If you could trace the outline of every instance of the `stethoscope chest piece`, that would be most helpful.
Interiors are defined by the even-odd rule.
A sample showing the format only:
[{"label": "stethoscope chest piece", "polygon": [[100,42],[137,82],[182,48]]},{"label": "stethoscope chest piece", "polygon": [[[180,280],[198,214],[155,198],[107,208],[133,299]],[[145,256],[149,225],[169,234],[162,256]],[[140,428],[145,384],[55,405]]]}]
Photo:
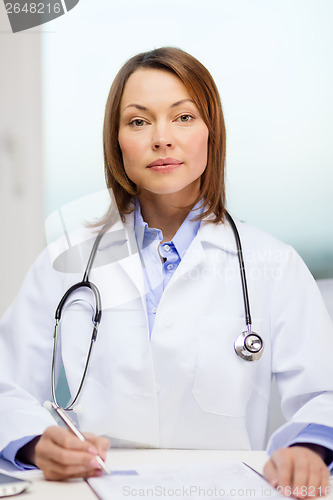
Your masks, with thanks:
[{"label": "stethoscope chest piece", "polygon": [[259,335],[254,332],[243,331],[237,338],[234,343],[234,348],[237,355],[244,360],[249,361],[256,361],[260,359],[263,353],[264,349],[264,343],[262,339]]}]

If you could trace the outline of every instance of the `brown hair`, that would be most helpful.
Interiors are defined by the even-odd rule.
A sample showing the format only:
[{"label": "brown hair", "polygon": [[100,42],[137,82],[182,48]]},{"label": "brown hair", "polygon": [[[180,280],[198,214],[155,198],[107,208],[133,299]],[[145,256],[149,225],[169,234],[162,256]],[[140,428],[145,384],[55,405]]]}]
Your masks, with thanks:
[{"label": "brown hair", "polygon": [[201,187],[196,203],[203,197],[208,209],[196,219],[201,219],[211,214],[215,214],[214,222],[220,222],[223,218],[225,207],[225,184],[224,180],[226,137],[225,126],[220,98],[215,82],[207,69],[194,57],[178,48],[168,47],[163,47],[151,51],[138,54],[127,61],[120,70],[115,78],[111,87],[106,105],[104,122],[103,139],[105,171],[107,186],[113,190],[118,209],[122,217],[133,210],[133,200],[136,195],[136,186],[127,176],[124,169],[121,150],[118,141],[118,137],[120,114],[120,104],[126,82],[133,72],[140,68],[150,68],[166,70],[178,76],[185,86],[195,103],[209,131],[207,167],[201,177]]}]

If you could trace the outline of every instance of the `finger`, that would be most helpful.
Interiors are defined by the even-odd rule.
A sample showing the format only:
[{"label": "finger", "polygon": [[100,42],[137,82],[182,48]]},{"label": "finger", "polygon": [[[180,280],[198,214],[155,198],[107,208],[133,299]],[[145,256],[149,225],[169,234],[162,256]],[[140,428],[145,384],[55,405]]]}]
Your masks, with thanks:
[{"label": "finger", "polygon": [[99,453],[104,459],[106,455],[106,450],[109,446],[109,440],[103,437],[98,437],[93,434],[87,434],[86,437],[90,441],[80,441],[76,436],[66,429],[58,427],[49,427],[41,437],[35,449],[36,455],[35,464],[44,472],[44,476],[48,479],[58,480],[73,477],[89,477],[104,474],[96,457]]},{"label": "finger", "polygon": [[289,448],[281,448],[272,454],[271,458],[273,461],[277,470],[277,480],[278,484],[281,488],[283,494],[290,497],[290,488],[293,483],[293,464],[292,455]]},{"label": "finger", "polygon": [[328,481],[329,473],[326,465],[320,455],[316,452],[306,447],[295,446],[290,449],[294,464],[294,471],[292,489],[294,496],[301,498],[313,498],[321,494],[321,491],[325,491],[326,485],[326,481]]},{"label": "finger", "polygon": [[47,440],[42,440],[38,446],[37,450],[38,456],[42,459],[44,458],[51,461],[65,466],[72,465],[79,465],[87,469],[90,468],[99,468],[98,463],[96,459],[96,455],[88,452],[84,450],[76,450],[65,448]]},{"label": "finger", "polygon": [[71,477],[90,477],[94,475],[99,475],[97,471],[103,472],[99,463],[97,462],[96,457],[86,452],[67,450],[59,447],[56,445],[52,444],[44,448],[42,446],[37,456],[36,463],[39,468],[43,471],[46,478],[49,479],[63,479]]},{"label": "finger", "polygon": [[52,460],[46,461],[42,469],[47,479],[55,478],[60,479],[64,479],[76,477],[90,477],[98,475],[103,475],[104,471],[100,467],[99,462],[92,462],[88,467],[84,464],[71,464],[59,463]]},{"label": "finger", "polygon": [[310,472],[308,491],[309,491],[308,498],[312,498],[316,496],[325,496],[328,492],[329,477],[330,475],[327,467],[324,463],[323,466],[313,467]]},{"label": "finger", "polygon": [[275,465],[272,459],[269,459],[265,465],[264,467],[263,474],[264,476],[271,485],[275,488],[276,488],[278,484],[277,475],[277,470]]},{"label": "finger", "polygon": [[50,480],[57,481],[70,479],[75,478],[81,478],[98,477],[104,475],[104,471],[100,469],[87,470],[72,466],[70,467],[57,466],[56,464],[50,464],[45,468],[41,469],[43,472],[45,479]]},{"label": "finger", "polygon": [[109,439],[103,436],[97,436],[94,434],[89,433],[85,433],[84,435],[87,440],[93,444],[96,448],[99,456],[104,460],[106,459],[107,452],[110,447],[111,444]]},{"label": "finger", "polygon": [[96,471],[102,469],[96,458],[96,454],[93,455],[85,450],[75,450],[62,447],[50,439],[50,433],[46,431],[35,448],[36,456],[35,463],[44,473],[45,477],[48,479],[64,479],[70,477],[89,477],[96,474]]},{"label": "finger", "polygon": [[306,454],[300,456],[294,453],[293,458],[293,481],[291,485],[291,491],[295,497],[302,498],[306,498],[310,492],[309,486],[311,483],[309,482],[310,476],[310,471],[311,463],[308,458]]},{"label": "finger", "polygon": [[48,427],[42,436],[42,438],[48,439],[55,444],[61,447],[66,449],[86,451],[92,454],[97,454],[97,449],[94,444],[89,441],[82,441],[75,435],[70,431],[66,429],[59,427]]}]

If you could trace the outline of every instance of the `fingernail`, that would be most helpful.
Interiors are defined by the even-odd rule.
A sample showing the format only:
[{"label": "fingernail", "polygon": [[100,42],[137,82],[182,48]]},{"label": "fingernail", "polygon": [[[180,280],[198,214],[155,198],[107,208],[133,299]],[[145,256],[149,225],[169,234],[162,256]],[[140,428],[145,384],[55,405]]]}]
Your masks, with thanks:
[{"label": "fingernail", "polygon": [[104,471],[102,470],[96,470],[95,475],[95,476],[100,477],[98,476],[102,476],[104,475]]},{"label": "fingernail", "polygon": [[270,483],[273,488],[276,488],[278,485],[278,481],[277,479],[273,479]]},{"label": "fingernail", "polygon": [[98,453],[96,448],[92,446],[90,446],[87,451],[92,454],[96,456]]},{"label": "fingernail", "polygon": [[95,469],[100,469],[102,468],[100,464],[99,463],[96,458],[92,458],[90,462],[90,466]]}]

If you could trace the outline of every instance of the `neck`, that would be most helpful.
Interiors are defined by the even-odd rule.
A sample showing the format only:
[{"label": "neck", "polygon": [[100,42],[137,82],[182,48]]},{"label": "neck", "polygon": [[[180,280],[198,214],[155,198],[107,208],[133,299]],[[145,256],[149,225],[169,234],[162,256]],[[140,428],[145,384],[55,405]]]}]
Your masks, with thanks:
[{"label": "neck", "polygon": [[[188,209],[184,209],[175,199],[171,200],[170,197],[161,195],[153,197],[149,196],[139,196],[139,198],[142,216],[149,227],[153,227],[161,230],[163,234],[163,241],[170,241],[174,236],[189,213]],[[193,196],[193,205],[195,199]]]}]

